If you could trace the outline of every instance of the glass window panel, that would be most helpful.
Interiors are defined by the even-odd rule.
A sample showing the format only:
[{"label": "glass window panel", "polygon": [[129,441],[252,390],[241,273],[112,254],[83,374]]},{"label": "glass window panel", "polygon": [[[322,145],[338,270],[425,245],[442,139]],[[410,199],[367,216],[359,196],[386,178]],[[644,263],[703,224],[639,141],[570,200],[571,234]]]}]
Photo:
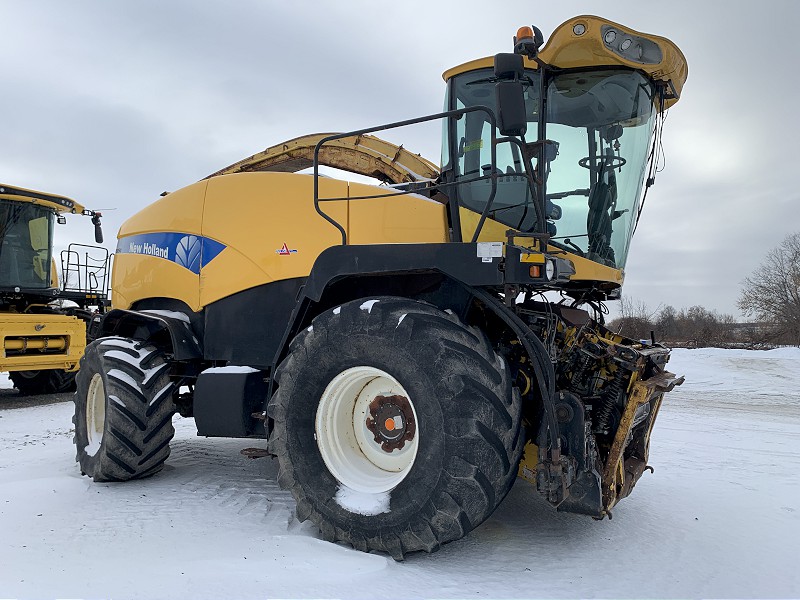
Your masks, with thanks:
[{"label": "glass window panel", "polygon": [[50,288],[53,212],[46,208],[28,203],[5,201],[0,201],[0,288]]}]

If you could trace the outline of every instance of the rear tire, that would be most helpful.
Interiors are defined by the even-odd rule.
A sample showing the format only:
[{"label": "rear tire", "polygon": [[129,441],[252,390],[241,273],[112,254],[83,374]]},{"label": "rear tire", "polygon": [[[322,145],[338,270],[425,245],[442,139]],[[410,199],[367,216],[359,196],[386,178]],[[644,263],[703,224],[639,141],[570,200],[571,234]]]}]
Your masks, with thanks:
[{"label": "rear tire", "polygon": [[150,476],[161,469],[170,452],[169,443],[174,435],[172,417],[176,410],[173,402],[174,384],[169,378],[169,366],[162,350],[150,345],[119,337],[100,338],[87,346],[77,377],[77,391],[75,397],[75,441],[81,472],[97,481],[122,481]]},{"label": "rear tire", "polygon": [[70,372],[59,369],[52,369],[53,370],[17,371],[9,373],[9,377],[21,395],[25,396],[47,394],[70,392],[75,390],[75,384],[76,372]]},{"label": "rear tire", "polygon": [[[483,332],[460,322],[457,317],[428,304],[392,296],[351,302],[315,317],[312,326],[293,339],[289,354],[276,371],[279,386],[267,410],[275,425],[269,443],[279,462],[279,483],[294,494],[298,519],[315,522],[325,540],[347,542],[357,549],[386,551],[399,561],[407,552],[437,550],[441,544],[461,538],[491,515],[510,489],[515,479],[525,439],[521,434],[521,401],[504,360],[495,353]],[[403,431],[404,443],[393,441],[394,431]],[[385,422],[387,429],[374,425]]]}]

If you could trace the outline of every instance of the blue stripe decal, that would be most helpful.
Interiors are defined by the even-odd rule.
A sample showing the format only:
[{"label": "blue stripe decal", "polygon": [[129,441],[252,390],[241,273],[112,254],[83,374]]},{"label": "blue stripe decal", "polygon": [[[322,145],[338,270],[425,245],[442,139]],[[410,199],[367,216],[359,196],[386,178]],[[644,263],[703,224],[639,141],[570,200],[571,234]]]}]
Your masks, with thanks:
[{"label": "blue stripe decal", "polygon": [[119,239],[116,254],[138,254],[157,257],[174,262],[196,274],[200,274],[200,269],[208,264],[225,249],[226,245],[212,239],[185,233],[169,232],[159,232],[126,236]]}]

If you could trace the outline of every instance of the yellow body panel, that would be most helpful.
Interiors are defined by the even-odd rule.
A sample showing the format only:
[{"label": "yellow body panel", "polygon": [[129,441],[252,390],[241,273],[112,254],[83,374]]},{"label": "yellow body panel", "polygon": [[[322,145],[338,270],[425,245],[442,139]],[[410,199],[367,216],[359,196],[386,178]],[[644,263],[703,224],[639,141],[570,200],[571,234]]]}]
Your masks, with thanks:
[{"label": "yellow body panel", "polygon": [[199,276],[174,263],[157,257],[116,252],[114,259],[112,282],[112,307],[117,308],[129,308],[134,302],[145,298],[162,297],[177,299],[187,304],[194,312],[200,309],[199,292]]},{"label": "yellow body panel", "polygon": [[118,237],[149,232],[168,230],[199,234],[201,230],[204,202],[208,181],[203,180],[166,195],[141,210],[124,222],[119,231]]},{"label": "yellow body panel", "polygon": [[[313,203],[313,176],[274,172],[255,172],[218,176],[192,185],[166,196],[128,220],[122,227],[114,267],[113,303],[116,308],[127,308],[145,298],[163,297],[181,300],[194,311],[237,292],[275,281],[308,276],[317,258],[325,249],[341,243],[341,233],[316,212]],[[442,204],[417,195],[395,195],[394,189],[322,178],[318,181],[320,198],[344,198],[336,201],[321,201],[322,210],[347,229],[349,244],[446,242],[447,238],[446,207]],[[136,236],[165,233],[175,236],[196,236],[218,243],[223,249],[195,272],[164,256],[148,255],[129,246],[142,242]],[[385,195],[365,200],[347,200],[351,197]]]},{"label": "yellow body panel", "polygon": [[[511,227],[502,224],[487,217],[483,225],[479,235],[477,241],[482,242],[496,241],[503,242],[507,240],[506,233]],[[465,241],[471,241],[480,219],[480,214],[461,206],[459,210],[459,215],[461,223],[462,239]]]},{"label": "yellow body panel", "polygon": [[[112,303],[115,308],[129,308],[133,302],[140,299],[161,296],[181,300],[194,310],[199,310],[199,276],[174,263],[156,257],[125,253],[126,248],[119,246],[113,264],[112,287]],[[200,234],[207,181],[201,181],[163,197],[134,215],[123,224],[118,237],[168,230]]]},{"label": "yellow body panel", "polygon": [[[563,69],[606,66],[624,66],[644,71],[655,80],[671,82],[678,97],[688,75],[688,67],[684,56],[678,47],[668,39],[660,36],[641,33],[608,20],[594,16],[584,15],[568,20],[555,30],[539,53],[539,58],[547,64]],[[602,25],[609,25],[619,32],[619,39],[624,38],[625,34],[641,37],[657,43],[662,52],[662,60],[657,64],[643,64],[628,60],[608,49],[603,42],[601,31]],[[442,75],[445,80],[462,73],[482,68],[493,68],[494,57],[487,57],[468,62],[450,69]],[[539,64],[525,57],[525,68],[537,69]],[[579,24],[585,26],[585,33],[579,36],[574,33],[573,28]],[[664,109],[677,102],[677,98],[666,100]]]},{"label": "yellow body panel", "polygon": [[242,290],[273,281],[260,266],[236,249],[228,248],[215,260],[210,264],[202,268],[199,279],[199,291],[197,308],[193,307],[195,311],[234,292]]},{"label": "yellow body panel", "polygon": [[[62,315],[47,315],[8,313],[0,313],[0,371],[15,371],[53,369],[77,370],[80,358],[86,345],[85,323],[77,317]],[[10,355],[10,351],[24,350],[22,354]],[[46,348],[55,351],[45,353]]]},{"label": "yellow body panel", "polygon": [[562,250],[552,246],[548,246],[548,251],[561,257],[567,257],[572,263],[575,269],[576,273],[570,277],[570,281],[588,281],[609,282],[618,284],[622,286],[624,279],[624,270],[603,265],[582,257],[572,254],[567,254]]},{"label": "yellow body panel", "polygon": [[[284,173],[260,172],[220,176],[209,179],[202,234],[226,244],[227,248],[210,264],[201,270],[202,285],[199,303],[203,306],[235,292],[273,281],[308,276],[317,257],[326,248],[341,243],[341,233],[315,211],[313,203],[313,176]],[[319,198],[347,197],[347,182],[322,177],[319,182]],[[321,202],[322,210],[344,226],[347,222],[348,201]]]},{"label": "yellow body panel", "polygon": [[[412,194],[350,201],[349,228],[348,240],[350,244],[413,243],[443,243],[447,241],[447,218],[445,205],[427,198]],[[367,196],[382,193],[388,194],[397,193],[393,188],[377,187],[350,182],[349,197]]]},{"label": "yellow body panel", "polygon": [[540,264],[544,264],[546,261],[545,256],[542,254],[533,252],[528,254],[521,254],[520,258],[520,262],[527,263]]}]

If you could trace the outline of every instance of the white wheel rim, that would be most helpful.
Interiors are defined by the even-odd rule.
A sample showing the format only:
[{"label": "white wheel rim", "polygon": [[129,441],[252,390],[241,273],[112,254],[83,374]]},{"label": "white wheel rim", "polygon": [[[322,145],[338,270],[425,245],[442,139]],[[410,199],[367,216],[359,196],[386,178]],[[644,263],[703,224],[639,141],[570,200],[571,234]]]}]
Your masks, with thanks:
[{"label": "white wheel rim", "polygon": [[96,373],[92,378],[89,384],[86,401],[86,420],[87,438],[88,442],[85,451],[88,455],[93,456],[96,454],[100,447],[104,432],[105,420],[105,393],[103,380],[100,374]]},{"label": "white wheel rim", "polygon": [[[419,436],[417,416],[411,399],[403,387],[396,379],[384,371],[369,366],[357,366],[341,372],[328,384],[319,401],[315,425],[316,441],[324,462],[331,473],[340,483],[353,490],[368,493],[385,493],[395,488],[409,473],[414,463],[419,448]],[[404,441],[401,447],[393,447],[391,451],[386,451],[376,439],[377,434],[368,427],[368,421],[373,415],[369,406],[379,396],[402,398],[402,403],[413,416],[413,437]],[[401,427],[408,427],[400,416]]]}]

